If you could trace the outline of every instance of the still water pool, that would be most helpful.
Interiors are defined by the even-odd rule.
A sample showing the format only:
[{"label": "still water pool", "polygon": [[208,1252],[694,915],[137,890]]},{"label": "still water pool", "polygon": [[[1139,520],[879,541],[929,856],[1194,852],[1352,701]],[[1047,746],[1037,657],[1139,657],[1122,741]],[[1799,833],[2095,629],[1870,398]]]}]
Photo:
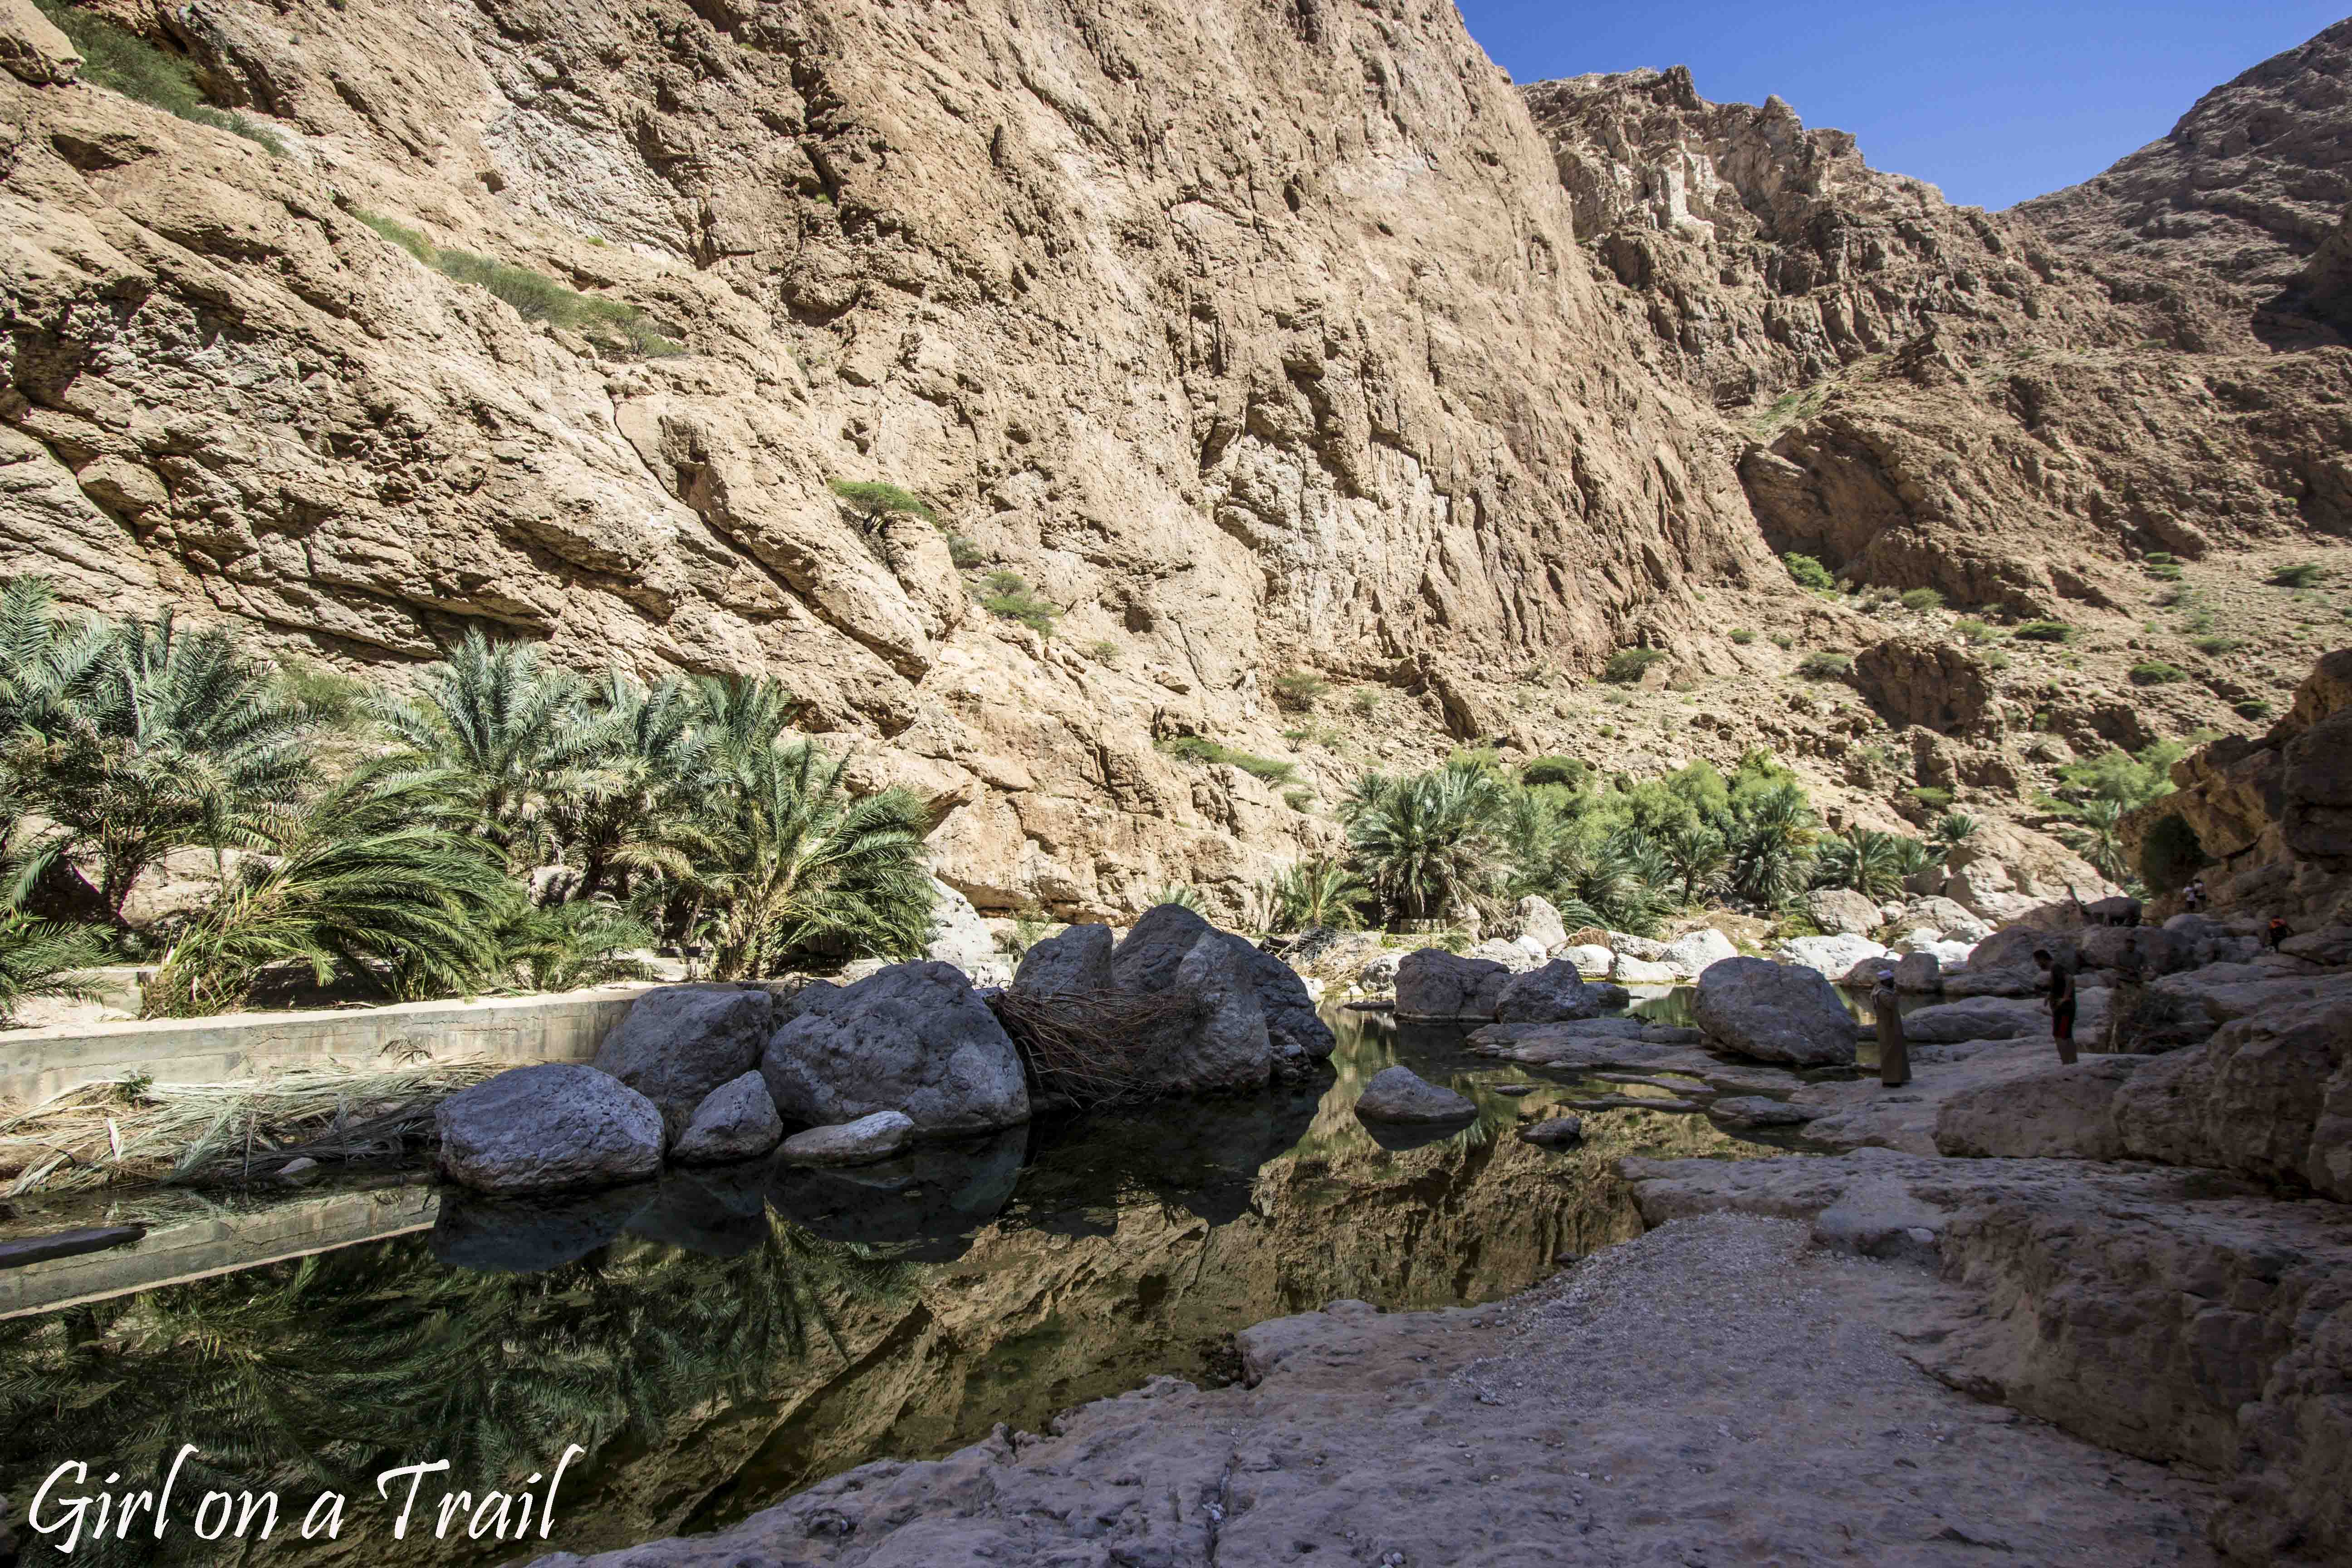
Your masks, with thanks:
[{"label": "still water pool", "polygon": [[[1375,1016],[1331,1011],[1340,1047],[1309,1084],[1253,1099],[1174,1102],[1070,1117],[866,1171],[675,1173],[659,1183],[552,1205],[491,1205],[415,1180],[289,1198],[230,1223],[299,1236],[304,1205],[373,1204],[415,1226],[407,1233],[0,1320],[0,1564],[166,1562],[492,1563],[719,1527],[834,1472],[881,1457],[933,1457],[985,1436],[995,1423],[1038,1431],[1061,1409],[1167,1374],[1213,1382],[1235,1373],[1230,1335],[1250,1323],[1350,1296],[1401,1310],[1489,1301],[1549,1276],[1560,1252],[1583,1253],[1640,1229],[1611,1163],[1625,1154],[1760,1153],[1696,1116],[1623,1110],[1587,1116],[1583,1148],[1548,1154],[1509,1135],[1516,1121],[1612,1086],[1471,1057],[1452,1031],[1400,1029]],[[289,1513],[268,1542],[203,1542],[187,1528],[83,1544],[68,1560],[24,1527],[32,1490],[65,1458],[149,1488],[183,1443],[199,1447],[180,1476],[183,1517],[204,1490],[279,1489]],[[391,1467],[446,1458],[452,1487],[514,1489],[574,1443],[587,1452],[566,1474],[547,1542],[431,1540],[429,1526],[394,1542],[372,1479]],[[1374,1137],[1350,1110],[1363,1082],[1395,1061],[1474,1098],[1479,1121],[1433,1137]],[[301,1507],[327,1487],[352,1498],[341,1540],[301,1540]]]}]

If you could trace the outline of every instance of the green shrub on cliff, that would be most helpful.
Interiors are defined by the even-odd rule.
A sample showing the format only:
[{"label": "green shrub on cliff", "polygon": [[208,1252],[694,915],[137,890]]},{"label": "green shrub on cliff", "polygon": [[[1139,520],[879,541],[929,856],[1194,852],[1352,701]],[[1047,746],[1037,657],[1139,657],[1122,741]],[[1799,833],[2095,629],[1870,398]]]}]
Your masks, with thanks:
[{"label": "green shrub on cliff", "polygon": [[40,12],[67,36],[82,58],[79,79],[153,107],[180,119],[231,132],[282,156],[287,150],[277,132],[241,113],[220,109],[210,103],[195,80],[191,62],[103,17],[58,0],[36,0]]}]

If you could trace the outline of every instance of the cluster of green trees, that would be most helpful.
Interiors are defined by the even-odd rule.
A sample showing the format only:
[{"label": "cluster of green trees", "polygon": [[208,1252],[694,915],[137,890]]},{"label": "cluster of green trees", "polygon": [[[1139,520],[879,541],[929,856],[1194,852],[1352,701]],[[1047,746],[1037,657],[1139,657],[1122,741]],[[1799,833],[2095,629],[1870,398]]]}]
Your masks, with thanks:
[{"label": "cluster of green trees", "polygon": [[1599,781],[1573,759],[1540,758],[1512,773],[1490,752],[1459,753],[1442,767],[1405,777],[1364,774],[1339,809],[1349,836],[1347,855],[1293,866],[1262,892],[1273,928],[1449,923],[1471,908],[1492,912],[1532,893],[1553,902],[1568,922],[1647,934],[1674,912],[1722,899],[1759,911],[1780,911],[1813,887],[1852,887],[1878,897],[1897,892],[1908,879],[1937,867],[1978,828],[1969,816],[1947,814],[1929,840],[1866,830],[1828,832],[1794,774],[1760,750],[1745,755],[1728,777],[1703,760],[1658,779]]},{"label": "cluster of green trees", "polygon": [[[32,994],[73,991],[72,971],[112,956],[156,962],[144,1005],[150,1016],[191,1016],[238,1006],[270,966],[305,965],[320,983],[358,978],[401,998],[573,987],[635,973],[632,952],[663,942],[705,948],[719,976],[768,973],[796,952],[910,956],[921,948],[934,898],[920,844],[929,816],[907,791],[852,796],[839,760],[788,731],[794,701],[771,680],[667,678],[648,685],[616,668],[589,679],[549,663],[535,647],[469,635],[405,693],[254,658],[230,633],[160,617],[114,620],[62,614],[39,578],[0,584],[0,773],[6,873],[0,893],[0,1009]],[[134,888],[173,853],[210,850],[222,875],[219,894],[197,912],[135,931],[124,914]]]},{"label": "cluster of green trees", "polygon": [[2212,738],[2208,731],[2186,739],[2154,742],[2136,754],[2115,748],[2095,757],[2060,767],[2058,794],[2040,797],[2036,804],[2057,818],[2056,835],[2110,880],[2139,890],[2121,837],[2121,819],[2133,811],[2174,792],[2170,768],[2196,746]]}]

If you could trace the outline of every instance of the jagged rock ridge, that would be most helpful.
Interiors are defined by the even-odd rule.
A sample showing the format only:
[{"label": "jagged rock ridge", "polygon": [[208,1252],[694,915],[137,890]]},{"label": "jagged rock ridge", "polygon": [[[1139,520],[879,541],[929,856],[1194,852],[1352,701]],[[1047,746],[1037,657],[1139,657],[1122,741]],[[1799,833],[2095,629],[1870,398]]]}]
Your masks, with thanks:
[{"label": "jagged rock ridge", "polygon": [[[2352,360],[2335,332],[2304,317],[2283,337],[2276,287],[2317,241],[2316,214],[2341,183],[2342,61],[2352,29],[2339,27],[2208,97],[2182,127],[2229,118],[2237,161],[2177,174],[2218,211],[2238,185],[2300,248],[2273,237],[2263,264],[2196,247],[2141,246],[2064,193],[2001,215],[1949,206],[1930,185],[1869,169],[1845,133],[1805,129],[1789,107],[1709,104],[1682,69],[1538,83],[1524,89],[1575,205],[1580,231],[1624,289],[1626,311],[1651,328],[1654,361],[1741,416],[1748,436],[1739,468],[1759,521],[1777,548],[1804,550],[1862,583],[1937,589],[1954,603],[2044,616],[2120,605],[2123,567],[2150,551],[2199,559],[2221,543],[2352,534],[2352,471],[2344,465]],[[2152,189],[2162,142],[2081,189]],[[2252,153],[2246,125],[2269,128]],[[2269,280],[2259,300],[2244,279]]]}]

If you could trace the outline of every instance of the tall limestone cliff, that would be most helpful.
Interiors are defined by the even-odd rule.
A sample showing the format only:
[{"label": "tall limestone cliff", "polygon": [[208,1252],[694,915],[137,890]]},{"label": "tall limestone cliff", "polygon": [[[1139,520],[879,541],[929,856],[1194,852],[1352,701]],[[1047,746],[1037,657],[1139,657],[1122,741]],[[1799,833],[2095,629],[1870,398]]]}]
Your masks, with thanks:
[{"label": "tall limestone cliff", "polygon": [[[805,701],[804,721],[936,803],[940,873],[988,909],[1121,910],[1178,878],[1229,890],[1333,831],[1232,770],[1196,769],[1154,752],[1154,735],[1196,731],[1277,750],[1265,682],[1293,663],[1387,688],[1471,731],[1475,683],[1543,658],[1587,668],[1621,642],[1692,623],[1692,585],[1740,581],[1769,563],[1714,424],[1681,387],[1648,373],[1576,247],[1570,203],[1517,96],[1445,6],[996,1],[973,8],[785,0],[215,1],[187,8],[106,0],[121,23],[187,58],[212,101],[275,137],[283,153],[30,65],[0,80],[0,303],[8,325],[0,410],[0,568],[52,574],[72,601],[120,610],[170,605],[244,618],[285,645],[360,664],[425,661],[468,625],[548,641],[566,659],[778,674]],[[411,253],[482,257],[641,312],[685,352],[646,355],[518,310]],[[1062,608],[1052,640],[979,610],[948,534]],[[921,493],[943,520],[866,525],[827,491],[830,479],[886,479]]]}]

